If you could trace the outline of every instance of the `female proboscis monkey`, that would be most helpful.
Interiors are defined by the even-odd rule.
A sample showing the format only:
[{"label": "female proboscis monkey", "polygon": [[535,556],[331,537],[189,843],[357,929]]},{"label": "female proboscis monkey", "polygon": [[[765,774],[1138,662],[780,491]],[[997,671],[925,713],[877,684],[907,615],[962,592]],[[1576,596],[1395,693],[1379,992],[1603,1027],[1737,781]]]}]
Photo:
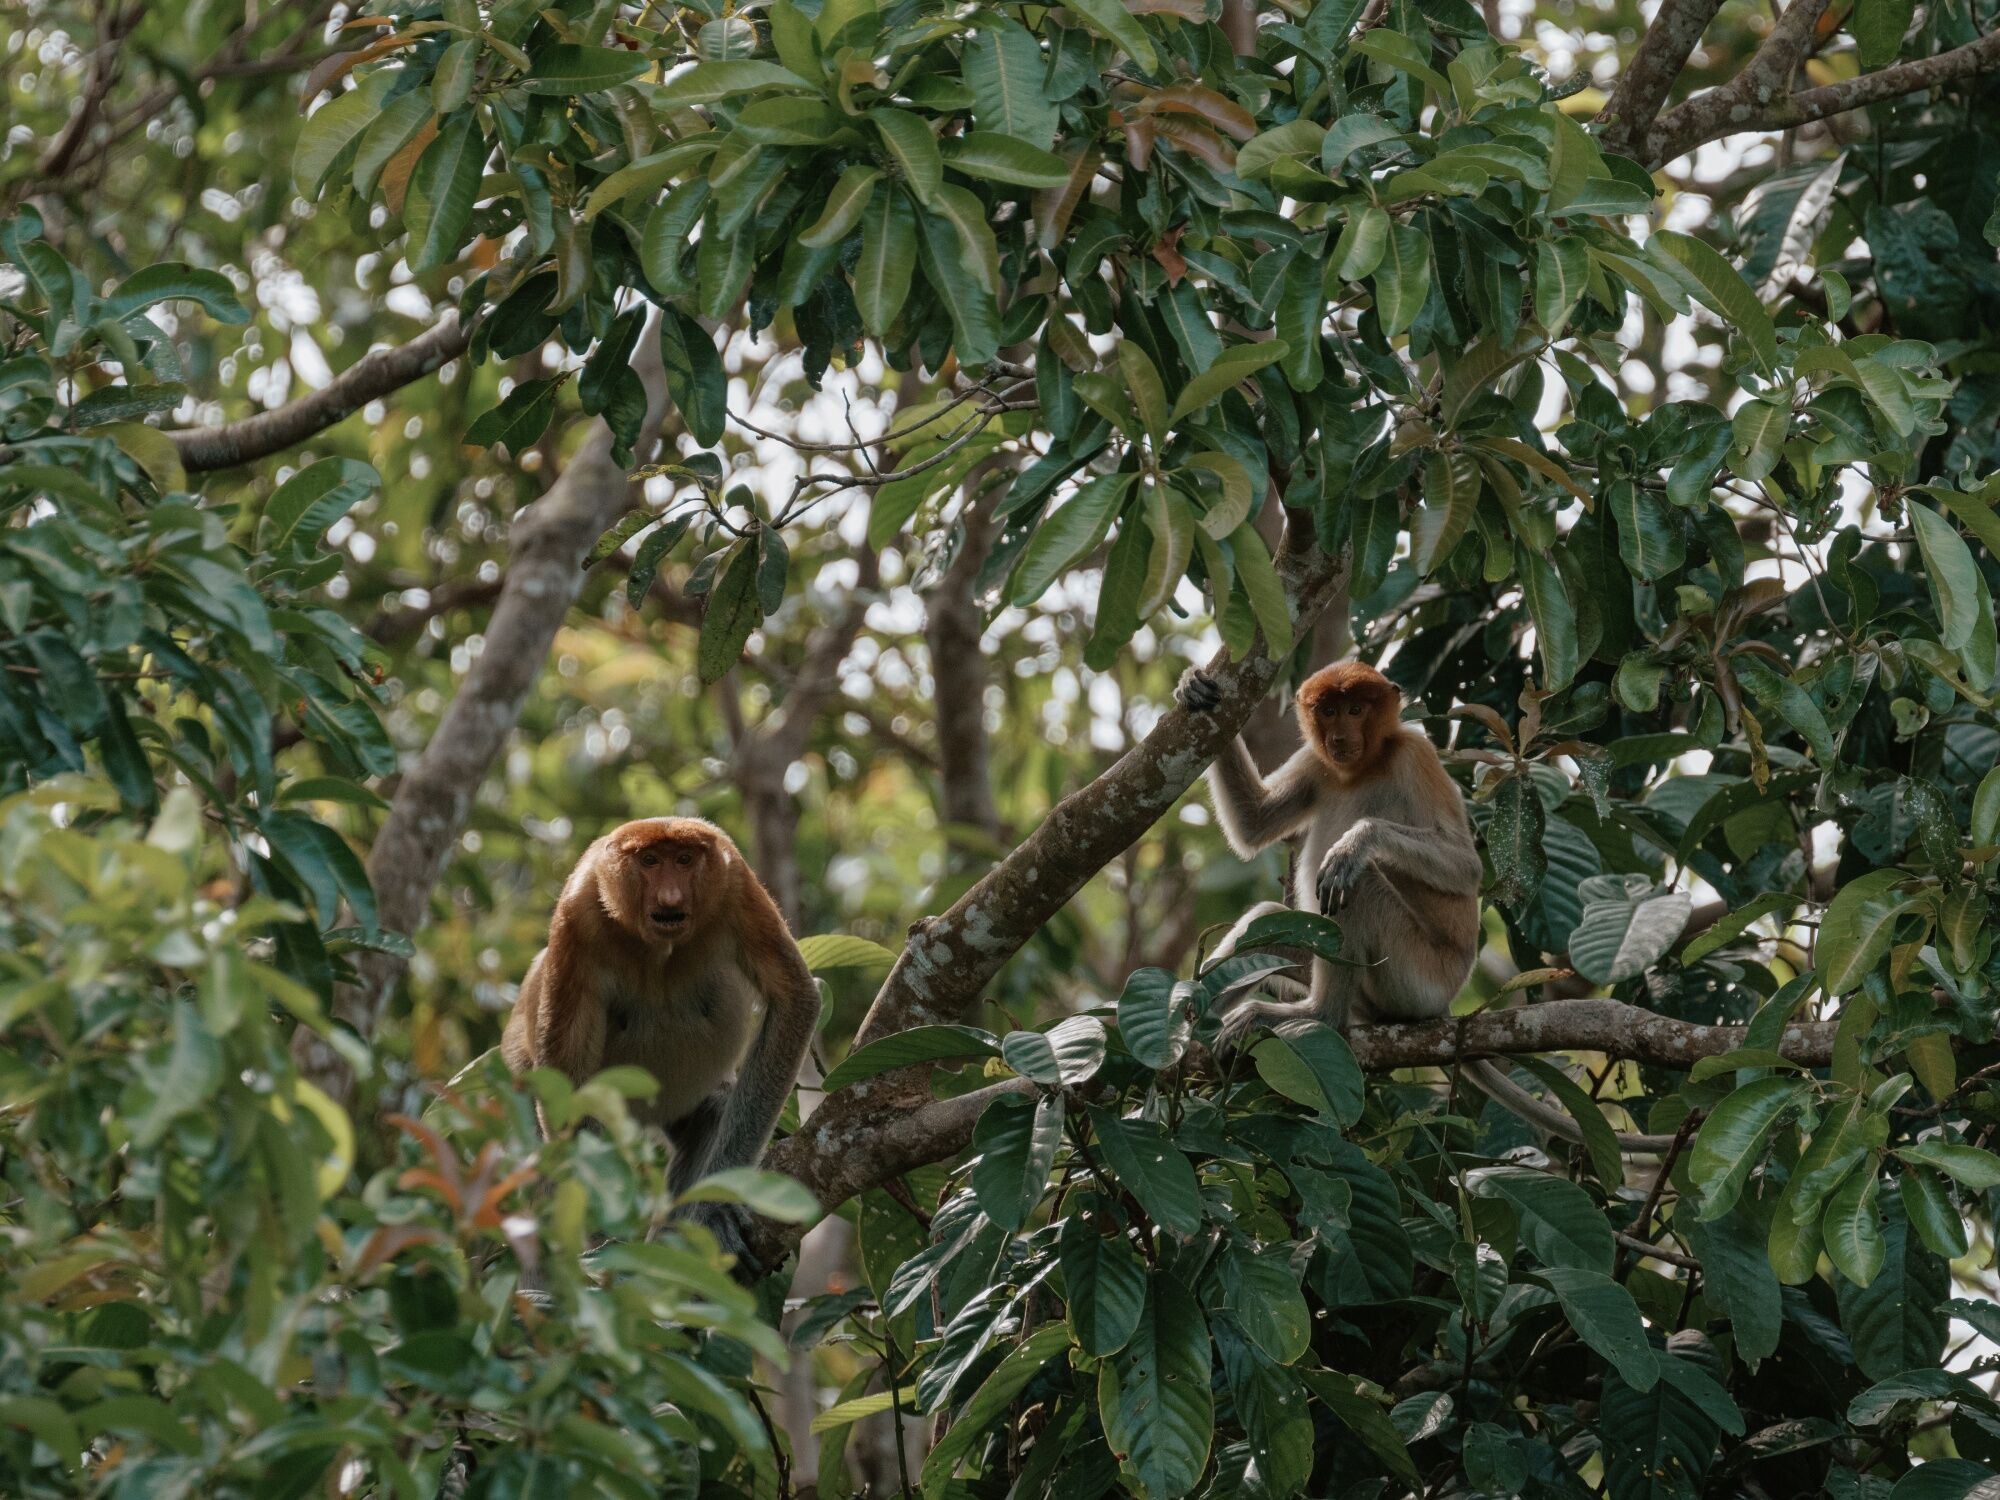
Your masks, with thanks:
[{"label": "female proboscis monkey", "polygon": [[[677,1193],[711,1172],[755,1164],[772,1134],[807,1052],[820,1009],[817,988],[777,906],[730,838],[713,824],[694,818],[650,818],[626,823],[590,846],[567,881],[551,921],[548,944],[531,964],[502,1039],[503,1056],[513,1071],[553,1067],[578,1084],[611,1065],[631,1065],[648,1071],[660,1086],[652,1099],[634,1103],[635,1118],[664,1128],[674,1149],[668,1185]],[[748,1268],[742,1211],[711,1203],[686,1209]]]},{"label": "female proboscis monkey", "polygon": [[[1426,735],[1401,721],[1402,698],[1396,687],[1371,665],[1351,661],[1323,668],[1304,681],[1295,700],[1305,745],[1266,782],[1239,736],[1219,755],[1209,771],[1215,810],[1229,845],[1244,859],[1303,828],[1294,906],[1339,918],[1343,964],[1313,958],[1310,992],[1296,1001],[1244,1000],[1223,1016],[1218,1046],[1236,1046],[1251,1027],[1262,1024],[1412,1022],[1445,1016],[1471,971],[1481,943],[1480,899],[1483,871],[1462,795]],[[1578,1142],[1583,1134],[1574,1119],[1525,1091],[1483,1058],[1462,1063],[1487,1093],[1537,1126]],[[1209,675],[1196,667],[1184,675],[1175,697],[1189,711],[1212,712],[1221,697]],[[1216,957],[1229,953],[1251,921],[1285,906],[1267,901],[1253,907],[1218,946]],[[1664,1151],[1673,1138],[1626,1134],[1619,1141],[1630,1151]]]}]

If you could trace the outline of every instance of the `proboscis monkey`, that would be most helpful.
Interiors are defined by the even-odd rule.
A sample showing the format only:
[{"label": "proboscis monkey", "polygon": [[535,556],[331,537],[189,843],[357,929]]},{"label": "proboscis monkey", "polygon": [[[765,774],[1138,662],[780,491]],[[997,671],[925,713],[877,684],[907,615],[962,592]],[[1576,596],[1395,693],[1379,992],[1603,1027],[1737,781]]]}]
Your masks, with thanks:
[{"label": "proboscis monkey", "polygon": [[[757,1162],[792,1090],[817,1022],[818,989],[776,904],[726,833],[700,818],[655,818],[629,822],[590,845],[567,881],[551,921],[548,944],[531,965],[502,1039],[503,1056],[515,1072],[551,1066],[579,1084],[607,1066],[637,1065],[658,1080],[658,1093],[634,1105],[637,1118],[664,1127],[674,1149],[669,1185],[677,1193],[709,1173]],[[741,1210],[697,1203],[685,1209],[750,1270]]]},{"label": "proboscis monkey", "polygon": [[[1322,668],[1303,683],[1295,701],[1305,745],[1266,782],[1239,737],[1217,757],[1209,773],[1217,819],[1232,848],[1244,859],[1304,827],[1294,906],[1340,919],[1344,965],[1314,957],[1309,993],[1294,1001],[1244,1000],[1223,1016],[1218,1046],[1234,1046],[1256,1024],[1414,1022],[1445,1016],[1473,967],[1481,941],[1479,898],[1483,870],[1462,796],[1426,735],[1401,721],[1402,695],[1388,679],[1367,663],[1351,662]],[[1531,1095],[1485,1059],[1464,1062],[1483,1090],[1538,1127],[1580,1142],[1582,1130],[1569,1115]],[[1221,701],[1215,684],[1201,669],[1189,669],[1175,695],[1189,711],[1210,712]],[[1219,957],[1231,951],[1249,922],[1285,906],[1264,901],[1247,913],[1216,950]],[[1621,1147],[1634,1153],[1666,1150],[1673,1137],[1620,1134]]]}]

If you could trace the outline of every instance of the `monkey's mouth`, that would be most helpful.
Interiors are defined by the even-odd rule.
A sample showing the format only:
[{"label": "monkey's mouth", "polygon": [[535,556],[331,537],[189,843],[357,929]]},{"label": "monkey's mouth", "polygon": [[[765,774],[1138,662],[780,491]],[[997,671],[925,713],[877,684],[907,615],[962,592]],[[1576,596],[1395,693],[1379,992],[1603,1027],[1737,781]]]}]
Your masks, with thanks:
[{"label": "monkey's mouth", "polygon": [[650,913],[650,918],[655,928],[664,933],[674,933],[684,928],[688,921],[688,913],[685,908],[672,907],[670,908],[659,908]]}]

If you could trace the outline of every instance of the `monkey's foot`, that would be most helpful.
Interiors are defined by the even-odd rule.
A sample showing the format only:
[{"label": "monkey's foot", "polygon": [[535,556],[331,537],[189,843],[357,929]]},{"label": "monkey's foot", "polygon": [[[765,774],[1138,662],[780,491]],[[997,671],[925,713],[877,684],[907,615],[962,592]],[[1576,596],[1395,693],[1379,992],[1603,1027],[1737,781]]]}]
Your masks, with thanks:
[{"label": "monkey's foot", "polygon": [[677,1216],[700,1225],[714,1237],[723,1252],[734,1257],[733,1276],[741,1283],[748,1284],[761,1278],[769,1268],[751,1251],[749,1243],[750,1212],[740,1204],[704,1203],[687,1205]]},{"label": "monkey's foot", "polygon": [[1257,1026],[1277,1027],[1287,1023],[1316,1019],[1316,1008],[1310,1000],[1294,1002],[1276,1002],[1264,1000],[1248,1000],[1233,1006],[1222,1018],[1213,1050],[1221,1055],[1243,1048],[1248,1033]]},{"label": "monkey's foot", "polygon": [[1357,850],[1336,843],[1323,858],[1317,877],[1316,891],[1321,914],[1332,915],[1341,909],[1363,874],[1366,863]]},{"label": "monkey's foot", "polygon": [[1212,712],[1221,705],[1223,695],[1221,689],[1207,669],[1193,665],[1184,672],[1174,691],[1175,702],[1190,712],[1203,713]]}]

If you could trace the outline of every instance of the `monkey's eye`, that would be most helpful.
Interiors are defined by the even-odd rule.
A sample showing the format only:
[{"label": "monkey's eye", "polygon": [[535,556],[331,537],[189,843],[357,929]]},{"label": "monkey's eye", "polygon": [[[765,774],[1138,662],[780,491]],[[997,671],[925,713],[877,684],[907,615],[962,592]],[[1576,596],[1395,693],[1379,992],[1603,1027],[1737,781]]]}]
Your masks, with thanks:
[{"label": "monkey's eye", "polygon": [[1337,700],[1330,697],[1320,699],[1316,707],[1316,712],[1323,716],[1329,716],[1338,712],[1340,706]]},{"label": "monkey's eye", "polygon": [[1347,711],[1349,716],[1356,717],[1362,715],[1365,711],[1365,705],[1358,702],[1348,704]]},{"label": "monkey's eye", "polygon": [[677,862],[680,867],[685,868],[690,867],[693,862],[693,854],[690,852],[683,852],[679,854]]},{"label": "monkey's eye", "polygon": [[647,851],[640,856],[640,862],[643,867],[652,868],[658,864],[658,856],[651,851]]}]

